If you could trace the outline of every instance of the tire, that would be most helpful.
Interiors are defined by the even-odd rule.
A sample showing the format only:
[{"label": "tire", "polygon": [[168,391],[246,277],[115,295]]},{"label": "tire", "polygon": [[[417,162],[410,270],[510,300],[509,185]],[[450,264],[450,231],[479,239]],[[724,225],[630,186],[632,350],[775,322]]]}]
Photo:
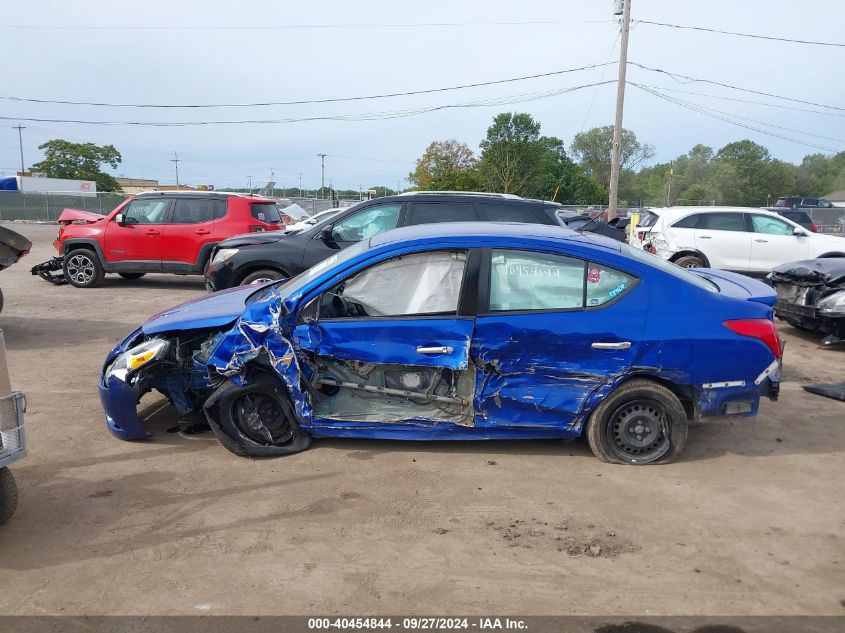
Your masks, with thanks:
[{"label": "tire", "polygon": [[240,285],[249,285],[255,283],[262,283],[268,281],[275,281],[287,279],[288,277],[279,271],[271,269],[263,269],[251,273],[244,278],[240,283]]},{"label": "tire", "polygon": [[0,525],[6,523],[12,516],[16,509],[18,501],[18,489],[14,478],[8,467],[4,467],[0,469]]},{"label": "tire", "polygon": [[136,280],[144,277],[146,273],[118,273],[120,277],[129,280]]},{"label": "tire", "polygon": [[214,434],[223,446],[236,455],[248,457],[278,457],[297,453],[307,449],[311,443],[311,435],[300,429],[287,393],[279,380],[265,373],[254,374],[253,380],[242,387],[228,380],[213,393],[205,407],[206,416]]},{"label": "tire", "polygon": [[588,443],[595,456],[607,463],[642,465],[647,464],[667,464],[675,461],[682,452],[688,438],[688,422],[685,409],[676,396],[666,387],[648,379],[633,379],[623,384],[601,402],[588,419],[585,432]]},{"label": "tire", "polygon": [[679,258],[673,262],[677,265],[683,268],[702,268],[707,267],[705,261],[701,257],[693,255],[688,255]]},{"label": "tire", "polygon": [[1,313],[4,306],[4,296],[2,292],[2,290],[0,290],[0,311]]},{"label": "tire", "polygon": [[99,285],[102,281],[105,275],[103,268],[96,253],[89,249],[80,248],[69,251],[65,256],[63,263],[63,268],[65,279],[72,285],[79,288],[90,288]]}]

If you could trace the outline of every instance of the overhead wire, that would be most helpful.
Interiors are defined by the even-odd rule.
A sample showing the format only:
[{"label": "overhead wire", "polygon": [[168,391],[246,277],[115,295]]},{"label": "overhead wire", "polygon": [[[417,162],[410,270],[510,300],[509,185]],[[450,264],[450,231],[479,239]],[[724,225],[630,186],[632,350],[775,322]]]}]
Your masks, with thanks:
[{"label": "overhead wire", "polygon": [[687,25],[682,25],[646,20],[630,20],[634,23],[650,25],[676,29],[691,30],[741,37],[781,42],[832,47],[845,47],[845,43],[819,41],[788,38],[780,36],[772,36],[731,31],[717,29],[713,28]]}]

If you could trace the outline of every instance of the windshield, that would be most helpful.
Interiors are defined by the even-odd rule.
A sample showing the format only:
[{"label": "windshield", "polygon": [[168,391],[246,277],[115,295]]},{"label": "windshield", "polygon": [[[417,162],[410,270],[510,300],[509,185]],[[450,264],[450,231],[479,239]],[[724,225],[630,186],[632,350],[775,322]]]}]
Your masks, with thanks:
[{"label": "windshield", "polygon": [[370,246],[370,240],[363,240],[325,259],[291,279],[269,284],[248,297],[247,304],[263,297],[273,289],[277,289],[284,296],[295,294],[318,275],[327,270],[344,264],[360,254],[368,250]]},{"label": "windshield", "polygon": [[640,215],[640,219],[638,223],[638,227],[643,227],[647,228],[652,226],[656,223],[659,218],[659,215],[651,211],[644,210]]},{"label": "windshield", "polygon": [[718,286],[713,282],[663,259],[655,255],[646,252],[623,243],[621,245],[621,252],[625,255],[659,269],[675,277],[712,292],[719,292]]}]

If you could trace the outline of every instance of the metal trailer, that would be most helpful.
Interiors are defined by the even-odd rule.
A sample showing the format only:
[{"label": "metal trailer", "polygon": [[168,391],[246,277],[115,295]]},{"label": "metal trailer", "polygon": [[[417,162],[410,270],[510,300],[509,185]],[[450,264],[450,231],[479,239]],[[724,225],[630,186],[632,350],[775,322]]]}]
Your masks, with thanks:
[{"label": "metal trailer", "polygon": [[14,391],[0,398],[0,526],[4,523],[14,514],[18,499],[18,492],[15,480],[8,466],[26,455],[26,437],[24,427],[24,417],[26,402],[24,394],[18,391]]}]

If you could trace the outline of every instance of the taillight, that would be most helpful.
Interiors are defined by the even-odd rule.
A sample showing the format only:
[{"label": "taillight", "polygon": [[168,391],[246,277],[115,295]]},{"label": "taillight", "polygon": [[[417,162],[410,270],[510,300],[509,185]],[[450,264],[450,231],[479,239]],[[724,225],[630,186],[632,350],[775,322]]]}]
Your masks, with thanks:
[{"label": "taillight", "polygon": [[643,245],[643,250],[647,252],[652,254],[656,254],[657,253],[657,249],[656,248],[652,243],[648,243]]},{"label": "taillight", "polygon": [[737,334],[757,339],[766,344],[777,358],[781,357],[782,351],[777,331],[773,322],[767,319],[740,319],[738,320],[730,320],[722,322],[726,327]]},{"label": "taillight", "polygon": [[648,231],[638,231],[637,234],[638,240],[642,241],[644,238],[647,232]]},{"label": "taillight", "polygon": [[810,228],[811,232],[818,232],[818,226],[814,223],[812,224],[811,224],[809,228]]},{"label": "taillight", "polygon": [[264,231],[264,227],[260,225],[249,225],[247,230],[251,233],[256,232],[262,232]]}]

